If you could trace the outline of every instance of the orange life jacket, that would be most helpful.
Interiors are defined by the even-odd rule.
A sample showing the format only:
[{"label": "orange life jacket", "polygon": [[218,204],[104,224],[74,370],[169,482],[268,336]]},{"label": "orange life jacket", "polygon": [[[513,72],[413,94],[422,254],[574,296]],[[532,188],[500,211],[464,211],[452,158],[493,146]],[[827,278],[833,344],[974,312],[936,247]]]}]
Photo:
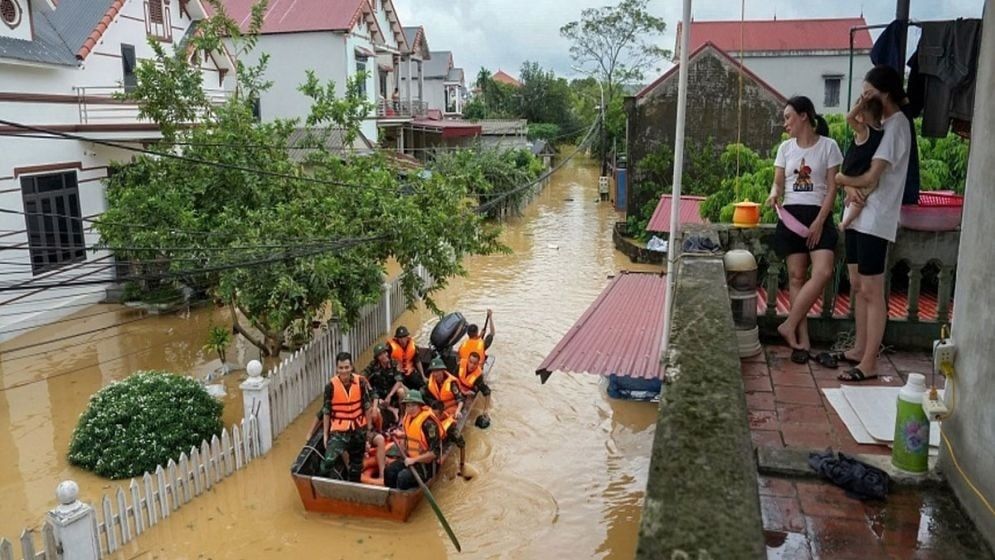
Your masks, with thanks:
[{"label": "orange life jacket", "polygon": [[447,372],[440,386],[435,380],[435,376],[430,376],[428,384],[428,390],[431,395],[443,403],[446,416],[454,416],[458,403],[456,395],[459,390],[454,384],[458,385],[456,378]]},{"label": "orange life jacket", "polygon": [[476,352],[480,357],[480,364],[482,365],[486,359],[485,343],[482,337],[475,338],[468,338],[459,348],[460,365],[467,363],[469,358],[470,354]]},{"label": "orange life jacket", "polygon": [[406,415],[403,421],[403,425],[405,434],[405,445],[407,458],[416,458],[426,452],[430,451],[429,444],[425,436],[422,428],[426,421],[436,422],[441,428],[441,424],[438,419],[430,408],[425,407],[413,418]]},{"label": "orange life jacket", "polygon": [[478,363],[477,368],[472,372],[467,372],[469,367],[468,362],[460,363],[460,366],[457,379],[461,389],[465,392],[473,390],[474,384],[477,380],[484,373],[480,363]]},{"label": "orange life jacket", "polygon": [[441,426],[443,431],[442,436],[447,435],[452,426],[455,424],[455,418],[447,413],[440,421]]},{"label": "orange life jacket", "polygon": [[387,341],[391,348],[391,358],[396,361],[402,372],[405,376],[409,376],[415,369],[415,362],[417,355],[416,343],[410,338],[407,347],[403,347],[393,338]]},{"label": "orange life jacket", "polygon": [[346,432],[365,427],[367,423],[365,412],[363,408],[363,389],[360,376],[352,374],[352,380],[348,391],[337,375],[332,378],[331,383],[333,389],[330,403],[331,409],[331,430],[337,432]]}]

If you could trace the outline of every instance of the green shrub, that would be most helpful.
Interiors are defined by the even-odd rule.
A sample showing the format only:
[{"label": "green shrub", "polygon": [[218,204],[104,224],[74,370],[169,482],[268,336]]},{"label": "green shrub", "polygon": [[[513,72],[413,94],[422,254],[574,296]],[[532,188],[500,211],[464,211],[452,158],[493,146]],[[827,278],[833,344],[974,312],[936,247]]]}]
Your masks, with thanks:
[{"label": "green shrub", "polygon": [[92,396],[88,406],[81,416],[71,439],[68,457],[71,464],[112,479],[126,478],[154,471],[157,466],[177,457],[222,431],[221,416],[223,405],[210,396],[199,383],[192,379],[161,371],[141,371],[122,381],[110,384]]}]

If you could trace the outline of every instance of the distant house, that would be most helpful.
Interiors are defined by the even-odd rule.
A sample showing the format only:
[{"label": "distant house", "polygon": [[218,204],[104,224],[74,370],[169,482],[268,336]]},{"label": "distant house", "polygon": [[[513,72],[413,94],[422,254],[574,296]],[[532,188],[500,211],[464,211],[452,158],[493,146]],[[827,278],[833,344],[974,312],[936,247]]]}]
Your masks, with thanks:
[{"label": "distant house", "polygon": [[545,168],[548,169],[552,167],[552,161],[556,154],[556,150],[547,140],[537,139],[532,144],[531,151],[534,156],[541,159]]},{"label": "distant house", "polygon": [[[266,10],[258,44],[247,56],[245,63],[255,64],[263,52],[271,55],[265,78],[273,82],[272,87],[260,95],[259,112],[263,120],[282,118],[307,118],[312,101],[297,89],[305,79],[307,70],[313,70],[321,83],[333,81],[339,94],[345,91],[347,80],[363,73],[366,77],[361,86],[362,92],[375,108],[361,126],[361,132],[368,140],[377,141],[381,130],[401,128],[423,114],[420,104],[405,104],[393,93],[400,88],[400,75],[412,74],[422,65],[414,63],[420,54],[410,49],[392,0],[298,0],[294,2],[271,2]],[[229,15],[245,29],[249,26],[250,10],[256,0],[224,0]]]},{"label": "distant house", "polygon": [[524,119],[493,119],[477,121],[481,128],[480,144],[486,148],[511,149],[531,149],[527,138],[528,130],[528,121]]},{"label": "distant house", "polygon": [[[207,53],[184,48],[206,14],[202,1],[147,0],[140,2],[113,0],[0,0],[0,117],[13,123],[76,135],[77,139],[50,137],[12,125],[0,125],[0,206],[8,211],[0,219],[5,251],[0,271],[8,288],[0,297],[0,340],[7,339],[32,326],[40,325],[103,299],[101,281],[114,282],[116,265],[110,252],[95,247],[100,236],[92,224],[107,207],[105,192],[110,162],[128,162],[134,154],[131,150],[163,137],[156,124],[140,117],[137,105],[114,98],[136,86],[138,62],[156,56],[148,41],[156,41],[170,54],[177,45],[189,64],[201,70],[203,93],[214,103],[223,103],[234,87],[234,63],[223,49]],[[114,146],[93,144],[88,138],[115,142]]]},{"label": "distant house", "polygon": [[[869,55],[872,44],[870,33],[865,29],[854,32],[853,79],[849,77],[850,28],[867,25],[863,17],[852,18],[780,20],[726,21],[695,21],[691,22],[690,51],[695,52],[708,42],[739,59],[740,52],[746,67],[785,96],[803,95],[812,99],[818,113],[846,113],[848,83],[853,100],[860,94],[862,77],[872,66]],[[679,60],[682,30],[679,22],[677,29],[677,39],[673,60]]]},{"label": "distant house", "polygon": [[512,86],[517,88],[522,86],[522,83],[517,79],[500,69],[490,77],[491,79],[498,83]]},{"label": "distant house", "polygon": [[462,115],[463,107],[467,97],[464,70],[455,66],[452,51],[437,51],[431,53],[429,61],[425,66],[425,97],[429,109],[439,109],[446,118],[458,118]]},{"label": "distant house", "polygon": [[[782,94],[748,68],[743,69],[742,104],[742,127],[739,126],[739,64],[734,58],[711,43],[705,43],[689,56],[688,90],[686,132],[688,149],[695,149],[711,139],[717,148],[738,141],[759,152],[766,153],[779,141],[782,130],[782,111],[786,100]],[[638,186],[641,180],[640,162],[646,155],[662,149],[673,151],[677,106],[678,66],[674,66],[635,95],[624,100],[628,122],[627,142],[629,178],[627,182],[627,210],[632,214],[649,200]]]}]

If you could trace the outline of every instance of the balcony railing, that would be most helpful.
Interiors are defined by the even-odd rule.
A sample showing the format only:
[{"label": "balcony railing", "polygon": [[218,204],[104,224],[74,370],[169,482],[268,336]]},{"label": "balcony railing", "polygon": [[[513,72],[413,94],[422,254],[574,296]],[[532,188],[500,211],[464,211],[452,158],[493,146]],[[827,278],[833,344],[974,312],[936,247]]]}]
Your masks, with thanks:
[{"label": "balcony railing", "polygon": [[411,118],[422,117],[426,115],[428,110],[427,102],[415,100],[409,102],[405,100],[386,100],[380,99],[377,105],[377,117],[382,119],[399,118]]},{"label": "balcony railing", "polygon": [[[889,322],[884,344],[901,348],[931,348],[931,341],[939,336],[940,326],[949,321],[953,310],[953,294],[960,236],[960,231],[926,232],[900,228],[895,243],[890,246],[886,274],[886,290],[888,294]],[[688,226],[687,234],[702,230],[716,233],[723,249],[747,249],[757,257],[761,284],[758,301],[758,318],[762,331],[771,336],[777,336],[776,326],[784,320],[790,305],[786,279],[787,270],[785,261],[777,256],[772,247],[774,225],[763,225],[754,229],[742,229],[721,225]],[[836,253],[834,276],[809,313],[810,332],[813,340],[825,343],[837,342],[841,332],[852,329],[853,307],[850,302],[842,238]]]},{"label": "balcony railing", "polygon": [[[143,122],[139,117],[139,109],[138,104],[132,101],[119,99],[115,95],[125,93],[124,87],[120,85],[112,86],[78,86],[73,88],[77,96],[78,112],[80,124],[127,124]],[[215,88],[205,88],[205,93],[210,103],[215,106],[225,103],[231,94],[231,91]]]}]

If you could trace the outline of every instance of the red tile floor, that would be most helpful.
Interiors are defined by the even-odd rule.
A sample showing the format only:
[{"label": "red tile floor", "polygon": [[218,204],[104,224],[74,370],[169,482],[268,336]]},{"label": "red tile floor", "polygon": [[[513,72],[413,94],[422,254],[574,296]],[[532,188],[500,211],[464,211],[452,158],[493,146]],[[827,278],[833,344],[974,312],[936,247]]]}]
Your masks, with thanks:
[{"label": "red tile floor", "polygon": [[[784,478],[759,476],[760,496],[769,558],[800,559],[886,559],[993,558],[984,542],[961,512],[949,491],[944,488],[928,489],[895,488],[885,502],[862,502],[848,497],[836,486],[816,479]],[[762,355],[742,361],[742,370],[753,440],[756,446],[793,447],[811,449],[832,448],[843,452],[889,454],[889,447],[857,444],[821,392],[821,388],[841,386],[836,376],[843,371],[824,368],[813,362],[802,365],[791,363],[788,347],[768,346]],[[902,353],[883,356],[880,363],[878,379],[864,384],[900,386],[909,372],[928,373],[932,365],[927,354]]]}]

